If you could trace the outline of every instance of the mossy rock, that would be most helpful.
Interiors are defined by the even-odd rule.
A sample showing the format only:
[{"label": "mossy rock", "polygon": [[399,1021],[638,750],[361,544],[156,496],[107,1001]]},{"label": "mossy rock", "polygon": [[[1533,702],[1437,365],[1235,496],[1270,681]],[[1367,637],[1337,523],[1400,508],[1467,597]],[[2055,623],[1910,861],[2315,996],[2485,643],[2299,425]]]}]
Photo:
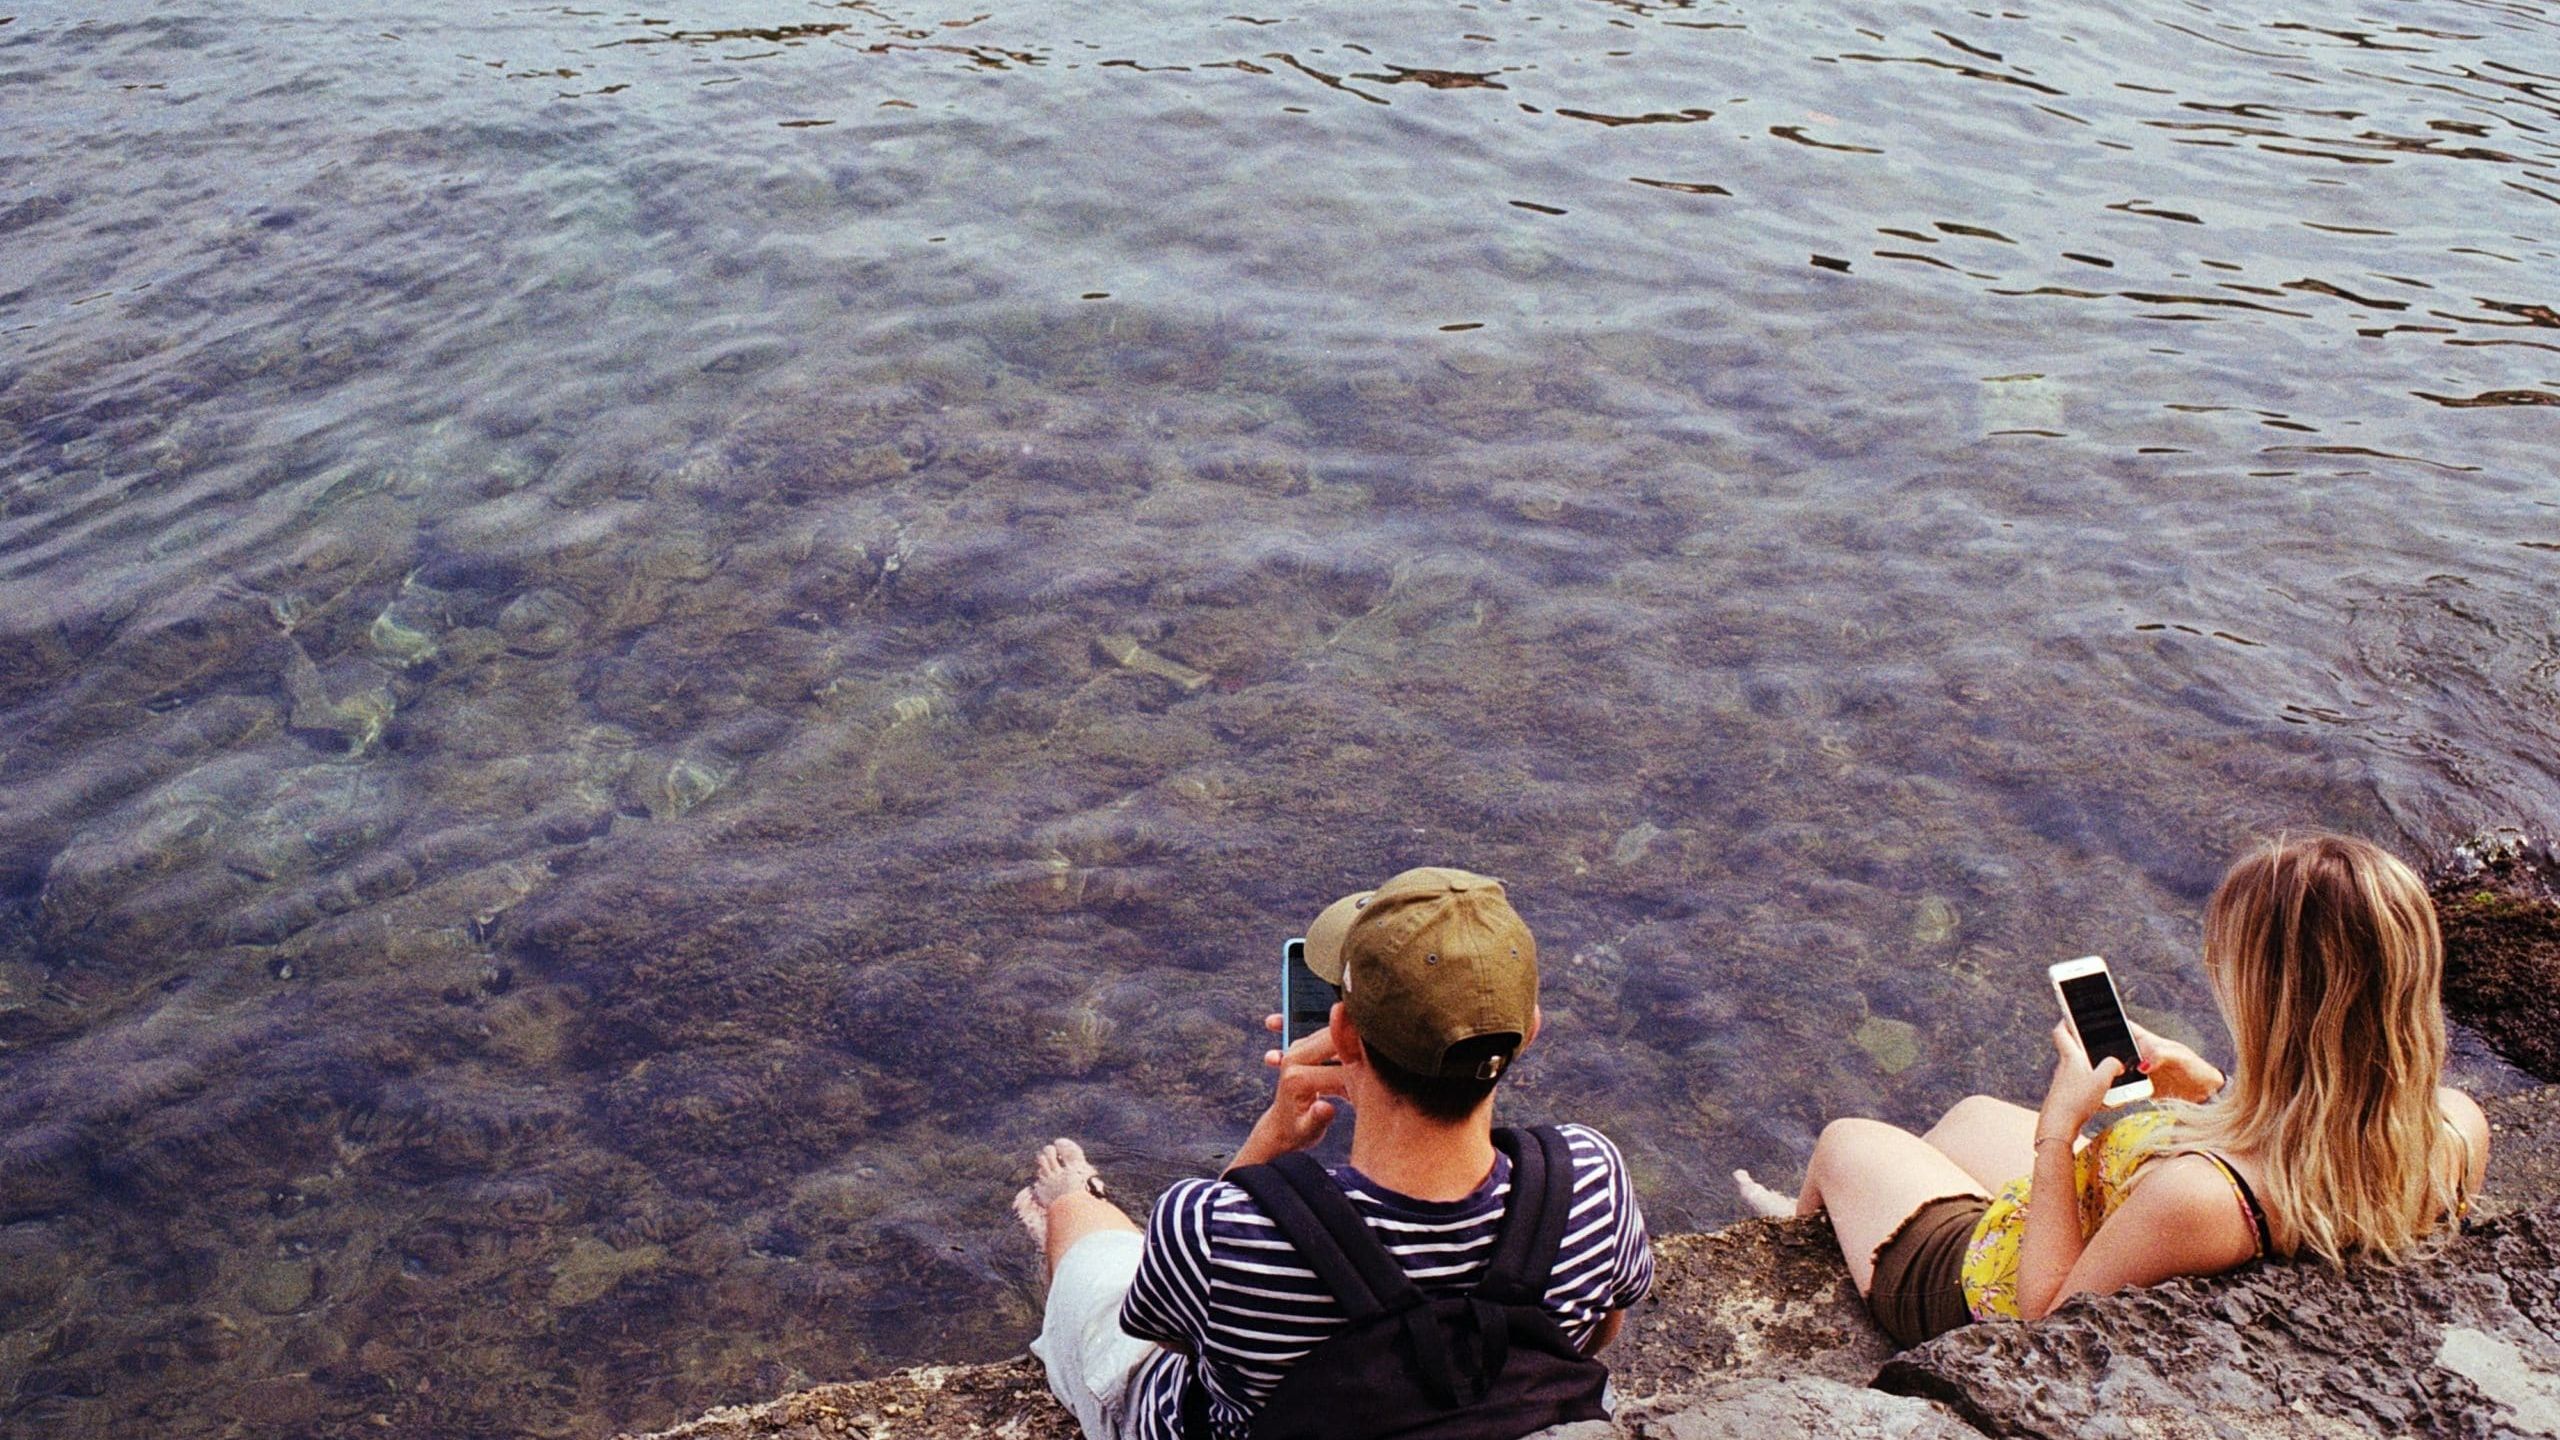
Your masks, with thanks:
[{"label": "mossy rock", "polygon": [[2519,864],[2496,867],[2481,876],[2437,884],[2435,896],[2445,944],[2445,998],[2454,1016],[2475,1029],[2504,1057],[2546,1080],[2560,1079],[2560,1017],[2547,1002],[2560,988],[2560,904],[2552,900],[2548,877]]},{"label": "mossy rock", "polygon": [[1917,1027],[1905,1021],[1869,1016],[1851,1033],[1853,1042],[1869,1054],[1887,1075],[1897,1075],[1910,1068],[1921,1057]]}]

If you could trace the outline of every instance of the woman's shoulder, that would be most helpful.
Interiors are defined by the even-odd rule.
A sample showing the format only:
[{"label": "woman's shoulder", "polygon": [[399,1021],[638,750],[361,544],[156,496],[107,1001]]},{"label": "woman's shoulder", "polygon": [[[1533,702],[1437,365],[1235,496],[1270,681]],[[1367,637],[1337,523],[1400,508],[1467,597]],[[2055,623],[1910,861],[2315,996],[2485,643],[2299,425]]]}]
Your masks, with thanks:
[{"label": "woman's shoulder", "polygon": [[2491,1130],[2485,1113],[2476,1101],[2460,1090],[2449,1087],[2438,1087],[2438,1108],[2453,1131],[2462,1139],[2470,1172],[2466,1177],[2469,1187],[2475,1187],[2484,1179],[2491,1136]]},{"label": "woman's shoulder", "polygon": [[2183,1151],[2160,1156],[2145,1168],[2125,1207],[2142,1225],[2174,1240],[2187,1253],[2179,1271],[2207,1273],[2243,1263],[2259,1253],[2259,1239],[2247,1200],[2237,1188],[2226,1161],[2200,1151]]},{"label": "woman's shoulder", "polygon": [[2463,1091],[2447,1086],[2438,1088],[2438,1105],[2447,1120],[2468,1137],[2476,1137],[2485,1142],[2489,1133],[2488,1123],[2482,1107]]},{"label": "woman's shoulder", "polygon": [[2173,1199],[2180,1208],[2229,1207],[2237,1192],[2231,1175],[2244,1163],[2215,1152],[2200,1150],[2177,1150],[2161,1153],[2141,1170],[2140,1187],[2165,1199]]}]

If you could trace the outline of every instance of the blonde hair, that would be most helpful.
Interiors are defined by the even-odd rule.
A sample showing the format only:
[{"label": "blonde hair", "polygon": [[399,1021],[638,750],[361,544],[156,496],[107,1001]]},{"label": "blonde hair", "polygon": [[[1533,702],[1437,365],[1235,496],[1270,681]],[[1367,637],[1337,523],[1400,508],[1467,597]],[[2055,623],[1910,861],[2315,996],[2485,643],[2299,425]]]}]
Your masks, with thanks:
[{"label": "blonde hair", "polygon": [[2208,1106],[2182,1110],[2175,1145],[2251,1154],[2265,1178],[2260,1197],[2276,1255],[2312,1254],[2335,1263],[2352,1251],[2394,1260],[2410,1252],[2459,1207],[2468,1173],[2440,1114],[2438,1092],[2447,1047],[2441,1000],[2442,944],[2434,907],[2421,881],[2403,862],[2369,842],[2331,833],[2268,841],[2236,862],[2213,894],[2205,914],[2204,961],[2237,1050],[2236,1065],[2222,1094]]}]

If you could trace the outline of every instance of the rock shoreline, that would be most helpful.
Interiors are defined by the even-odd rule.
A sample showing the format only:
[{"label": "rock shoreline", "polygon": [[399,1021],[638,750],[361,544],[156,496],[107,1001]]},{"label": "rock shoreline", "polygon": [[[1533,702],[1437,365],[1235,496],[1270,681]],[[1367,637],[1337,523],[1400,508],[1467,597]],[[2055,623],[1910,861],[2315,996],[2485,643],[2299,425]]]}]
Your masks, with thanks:
[{"label": "rock shoreline", "polygon": [[[1657,1285],[1610,1356],[1622,1403],[1615,1423],[1568,1427],[1550,1440],[1700,1440],[1720,1436],[1854,1435],[1919,1440],[2107,1435],[2146,1440],[2321,1440],[2358,1436],[2560,1437],[2560,1083],[2489,1100],[2494,1140],[2489,1184],[2467,1233],[2405,1267],[2274,1265],[2072,1302],[2038,1324],[1980,1323],[1896,1356],[1864,1314],[1823,1221],[1748,1221],[1711,1234],[1663,1237],[1657,1244]],[[636,1440],[1075,1440],[1075,1424],[1049,1396],[1038,1364],[1027,1356],[996,1364],[926,1367],[721,1410]],[[2560,870],[2547,851],[2517,849],[2479,858],[2435,884],[2449,939],[2448,1000],[2497,1050],[2547,1082],[2560,1078],[2548,997],[2560,991]]]},{"label": "rock shoreline", "polygon": [[[2551,1180],[2560,1159],[2560,1084],[2490,1102],[2496,1145],[2483,1220],[2441,1255],[2400,1269],[2276,1266],[2074,1303],[2038,1325],[1978,1324],[1896,1357],[1857,1303],[1823,1221],[1748,1221],[1711,1234],[1668,1236],[1658,1242],[1658,1285],[1610,1356],[1622,1397],[1616,1425],[1573,1427],[1572,1439],[1698,1440],[1721,1435],[1862,1435],[1914,1440],[2083,1436],[2305,1440],[2367,1435],[2560,1436],[2560,1209]],[[996,1364],[926,1367],[714,1412],[640,1440],[1068,1440],[1077,1432],[1028,1356]]]}]

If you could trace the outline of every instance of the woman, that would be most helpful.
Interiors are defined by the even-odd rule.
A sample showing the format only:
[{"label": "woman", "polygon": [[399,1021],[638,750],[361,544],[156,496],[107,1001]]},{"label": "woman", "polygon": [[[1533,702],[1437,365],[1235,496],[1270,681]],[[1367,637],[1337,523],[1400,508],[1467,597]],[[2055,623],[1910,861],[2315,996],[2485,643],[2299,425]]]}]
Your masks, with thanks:
[{"label": "woman", "polygon": [[[2386,852],[2360,839],[2320,835],[2268,843],[2237,862],[2206,909],[2203,958],[2238,1059],[2230,1081],[2191,1049],[2135,1028],[2156,1097],[2181,1104],[2122,1117],[2091,1141],[2080,1135],[2122,1068],[2113,1058],[2092,1067],[2067,1022],[2052,1032],[2058,1060],[2039,1112],[1978,1095],[1960,1102],[1924,1137],[1864,1118],[1835,1121],[1818,1138],[1801,1195],[1789,1200],[1735,1171],[1744,1198],[1767,1215],[1828,1213],[1851,1274],[1878,1322],[1898,1344],[1912,1345],[1978,1318],[2040,1318],[2071,1296],[2225,1271],[2263,1256],[2398,1259],[2462,1212],[2484,1177],[2489,1137],[2484,1114],[2465,1094],[2439,1085],[2446,1045],[2440,998],[2441,943],[2433,905],[2414,873]],[[2030,1204],[2068,1188],[2077,1205]]]}]

